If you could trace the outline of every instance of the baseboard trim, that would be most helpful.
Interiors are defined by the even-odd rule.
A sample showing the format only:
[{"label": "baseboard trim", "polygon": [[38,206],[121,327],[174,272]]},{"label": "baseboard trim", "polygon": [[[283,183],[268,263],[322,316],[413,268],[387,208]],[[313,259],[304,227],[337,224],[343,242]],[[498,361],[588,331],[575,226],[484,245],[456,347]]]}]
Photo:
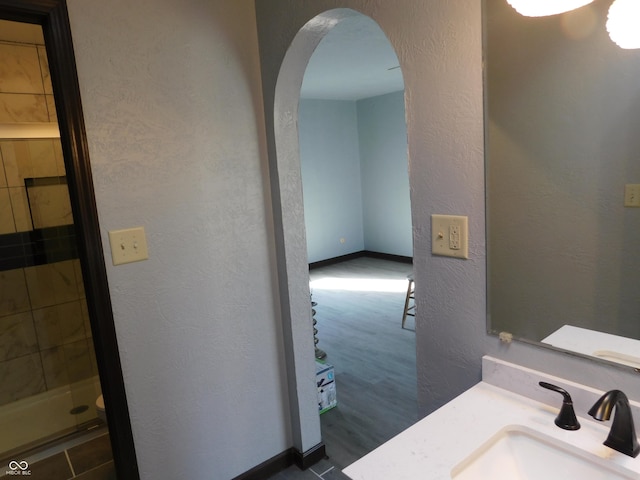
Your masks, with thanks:
[{"label": "baseboard trim", "polygon": [[291,448],[275,456],[256,466],[250,470],[234,478],[233,480],[260,480],[276,474],[295,464],[300,469],[305,470],[326,457],[326,452],[324,443],[320,443],[303,453],[294,448]]},{"label": "baseboard trim", "polygon": [[310,270],[335,264],[362,257],[368,257],[412,264],[414,259],[411,257],[385,253],[365,250],[360,251],[311,263],[309,265]]},{"label": "baseboard trim", "polygon": [[399,262],[411,264],[413,263],[413,258],[411,257],[399,255],[385,253],[369,251],[364,251],[365,255],[363,256],[382,259]]},{"label": "baseboard trim", "polygon": [[256,466],[250,470],[234,478],[233,480],[262,480],[276,474],[281,471],[286,469],[294,463],[293,449],[291,448],[275,456]]},{"label": "baseboard trim", "polygon": [[365,256],[365,251],[360,251],[344,255],[323,260],[315,262],[309,263],[309,269],[319,268],[339,263],[345,261],[351,260]]},{"label": "baseboard trim", "polygon": [[321,460],[327,457],[326,452],[325,444],[321,442],[315,446],[303,453],[302,453],[297,450],[293,449],[294,462],[300,469],[305,470],[317,463]]}]

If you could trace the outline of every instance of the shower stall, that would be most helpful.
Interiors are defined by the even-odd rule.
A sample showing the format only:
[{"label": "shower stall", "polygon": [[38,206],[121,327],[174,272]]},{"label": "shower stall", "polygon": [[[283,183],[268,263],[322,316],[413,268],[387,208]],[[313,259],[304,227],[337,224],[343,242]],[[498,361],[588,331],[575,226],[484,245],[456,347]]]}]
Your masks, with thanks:
[{"label": "shower stall", "polygon": [[0,458],[4,458],[98,424],[95,402],[100,393],[100,388],[69,195],[45,48],[40,26],[0,20],[0,432]]}]

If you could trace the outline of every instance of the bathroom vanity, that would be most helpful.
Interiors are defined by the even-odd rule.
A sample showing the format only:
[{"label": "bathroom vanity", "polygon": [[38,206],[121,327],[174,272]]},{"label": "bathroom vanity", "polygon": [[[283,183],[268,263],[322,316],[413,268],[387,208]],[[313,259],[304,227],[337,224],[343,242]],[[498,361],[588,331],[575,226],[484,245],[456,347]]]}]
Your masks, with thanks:
[{"label": "bathroom vanity", "polygon": [[[344,473],[353,480],[450,480],[490,479],[494,480],[543,479],[548,480],[574,478],[585,480],[640,479],[640,457],[632,458],[603,445],[612,422],[597,422],[587,415],[587,411],[604,392],[486,356],[483,360],[483,381],[470,389],[345,469]],[[554,384],[566,389],[571,395],[581,428],[574,431],[564,430],[553,424],[563,400],[557,393],[541,388],[538,384],[539,380]],[[637,424],[640,420],[640,404],[631,400],[630,404]]]}]

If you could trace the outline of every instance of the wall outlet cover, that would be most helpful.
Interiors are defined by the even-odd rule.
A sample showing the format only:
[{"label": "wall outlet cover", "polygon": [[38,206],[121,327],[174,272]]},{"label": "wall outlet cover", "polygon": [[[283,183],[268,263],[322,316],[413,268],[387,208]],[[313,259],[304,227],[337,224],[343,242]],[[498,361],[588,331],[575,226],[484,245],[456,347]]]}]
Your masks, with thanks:
[{"label": "wall outlet cover", "polygon": [[640,184],[625,184],[624,207],[640,207]]},{"label": "wall outlet cover", "polygon": [[431,214],[432,224],[432,254],[464,259],[468,259],[468,216],[462,216]]}]

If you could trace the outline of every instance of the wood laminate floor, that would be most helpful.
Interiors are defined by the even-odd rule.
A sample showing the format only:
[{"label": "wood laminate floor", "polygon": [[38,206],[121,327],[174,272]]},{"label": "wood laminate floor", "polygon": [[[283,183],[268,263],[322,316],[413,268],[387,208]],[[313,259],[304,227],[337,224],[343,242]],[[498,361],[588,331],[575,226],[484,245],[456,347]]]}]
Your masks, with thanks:
[{"label": "wood laminate floor", "polygon": [[414,318],[408,317],[405,329],[400,328],[407,285],[407,275],[413,271],[410,264],[364,257],[352,260],[311,270],[310,274],[312,297],[315,302],[319,347],[327,353],[326,363],[335,366],[338,406],[321,415],[322,435],[329,459],[313,471],[301,472],[294,466],[272,478],[280,480],[289,480],[313,478],[345,478],[339,471],[405,429],[417,421],[417,395]]}]

